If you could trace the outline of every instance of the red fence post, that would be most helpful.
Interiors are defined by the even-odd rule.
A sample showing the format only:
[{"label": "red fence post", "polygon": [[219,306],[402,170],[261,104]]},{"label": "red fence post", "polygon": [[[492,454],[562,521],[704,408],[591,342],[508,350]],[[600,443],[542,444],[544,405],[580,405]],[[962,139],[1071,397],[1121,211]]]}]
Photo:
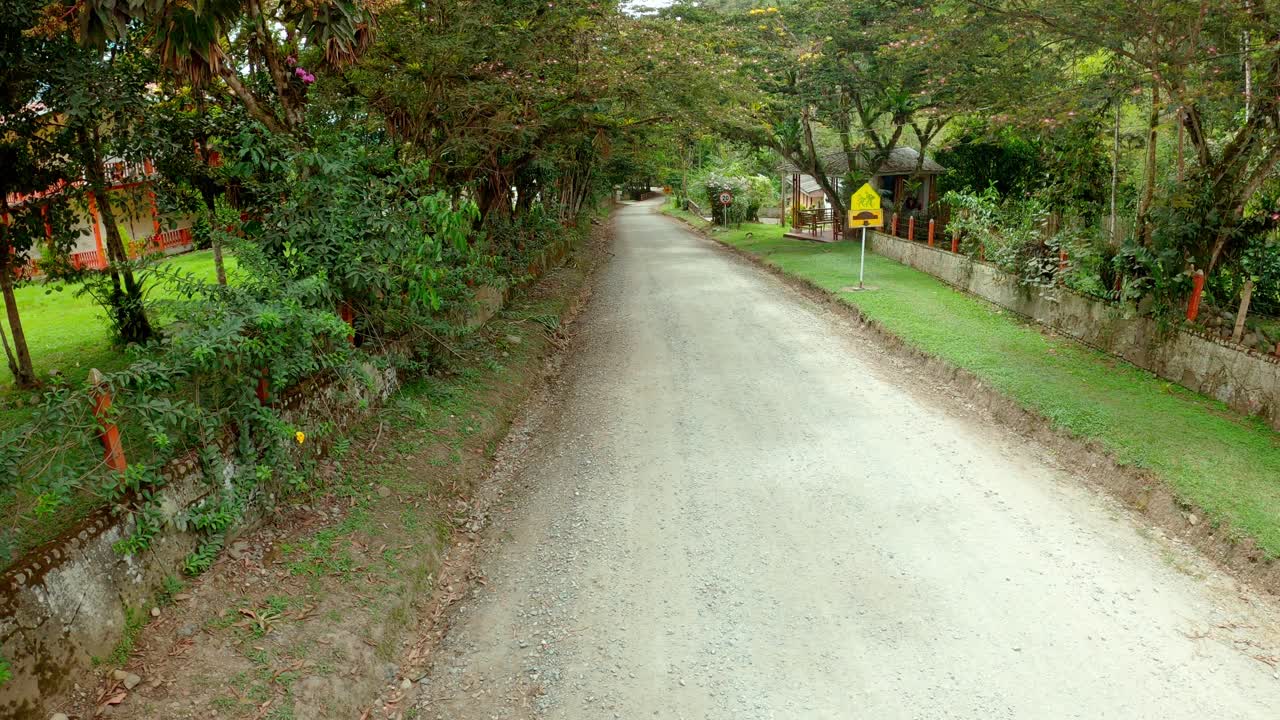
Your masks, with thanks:
[{"label": "red fence post", "polygon": [[914,240],[915,215],[909,217],[908,222],[908,235],[907,239],[913,242]]},{"label": "red fence post", "polygon": [[112,403],[112,395],[110,391],[105,385],[104,379],[100,371],[95,368],[90,370],[89,381],[94,387],[94,406],[93,413],[101,428],[100,439],[104,447],[104,462],[109,469],[119,472],[124,472],[127,466],[118,428],[109,418],[109,413]]},{"label": "red fence post", "polygon": [[930,218],[928,226],[928,243],[929,247],[934,247],[935,243],[935,220]]},{"label": "red fence post", "polygon": [[898,232],[898,216],[896,212],[892,216],[891,234],[896,237]]},{"label": "red fence post", "polygon": [[960,231],[958,228],[953,230],[952,234],[951,245],[951,253],[959,253],[960,235]]},{"label": "red fence post", "polygon": [[340,318],[353,329],[350,337],[351,347],[355,347],[354,318],[354,310],[348,302],[344,301],[340,303],[338,310]]},{"label": "red fence post", "polygon": [[1194,322],[1197,318],[1203,290],[1205,282],[1205,276],[1203,270],[1197,270],[1193,277],[1193,287],[1191,297],[1188,304],[1186,317],[1189,322]]},{"label": "red fence post", "polygon": [[256,395],[262,405],[267,405],[269,396],[269,372],[268,368],[264,367],[261,372],[256,389]]}]

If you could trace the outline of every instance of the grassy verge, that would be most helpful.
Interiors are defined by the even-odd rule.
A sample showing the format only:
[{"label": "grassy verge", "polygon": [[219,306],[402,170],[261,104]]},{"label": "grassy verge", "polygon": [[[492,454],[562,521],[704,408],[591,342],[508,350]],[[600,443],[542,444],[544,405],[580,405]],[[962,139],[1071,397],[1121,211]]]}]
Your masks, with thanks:
[{"label": "grassy verge", "polygon": [[[858,243],[821,244],[783,239],[780,226],[746,225],[716,235],[721,240],[835,294],[911,346],[971,372],[1024,407],[1049,419],[1056,427],[1101,444],[1120,462],[1150,470],[1169,484],[1178,497],[1204,510],[1210,521],[1238,535],[1252,537],[1270,558],[1280,556],[1280,436],[1260,421],[1233,412],[1222,403],[1197,394],[1071,340],[1042,333],[1038,327],[985,302],[956,291],[935,278],[885,258],[867,254],[866,282],[873,292],[855,293],[843,290],[858,283]],[[696,222],[687,213],[670,213]]]},{"label": "grassy verge", "polygon": [[[105,370],[120,369],[126,362],[124,355],[113,345],[102,309],[87,295],[76,295],[77,286],[55,286],[36,283],[28,283],[16,289],[15,293],[32,359],[37,373],[43,376],[56,370],[74,381],[82,380],[92,366]],[[172,257],[163,261],[165,266],[213,282],[215,275],[211,251],[205,250]],[[31,394],[12,390],[13,378],[6,363],[0,363],[0,386],[6,390],[0,393],[0,406],[18,404]],[[161,284],[150,292],[153,297],[163,297],[167,289]],[[226,262],[228,272],[233,274],[237,268],[234,257],[227,257]],[[6,425],[6,413],[0,412],[0,428]],[[13,416],[7,419],[15,424],[21,417]],[[8,334],[7,320],[1,319]]]}]

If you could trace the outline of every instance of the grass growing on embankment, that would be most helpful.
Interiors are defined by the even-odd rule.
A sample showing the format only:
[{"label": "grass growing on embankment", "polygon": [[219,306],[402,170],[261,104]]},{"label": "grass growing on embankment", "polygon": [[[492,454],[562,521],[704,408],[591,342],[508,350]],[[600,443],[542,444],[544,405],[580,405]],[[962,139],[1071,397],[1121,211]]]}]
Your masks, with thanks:
[{"label": "grass growing on embankment", "polygon": [[[716,234],[719,239],[834,293],[911,346],[971,372],[1008,397],[1080,437],[1096,440],[1121,462],[1150,470],[1170,484],[1179,497],[1203,509],[1214,523],[1224,523],[1232,532],[1254,538],[1269,557],[1280,557],[1280,436],[1259,420],[1239,415],[1225,406],[1067,338],[1043,334],[1038,327],[992,305],[956,291],[931,276],[869,252],[866,259],[866,284],[877,289],[862,293],[841,291],[858,283],[858,242],[823,244],[784,239],[779,226],[748,224]],[[695,222],[688,214],[671,212]]]}]

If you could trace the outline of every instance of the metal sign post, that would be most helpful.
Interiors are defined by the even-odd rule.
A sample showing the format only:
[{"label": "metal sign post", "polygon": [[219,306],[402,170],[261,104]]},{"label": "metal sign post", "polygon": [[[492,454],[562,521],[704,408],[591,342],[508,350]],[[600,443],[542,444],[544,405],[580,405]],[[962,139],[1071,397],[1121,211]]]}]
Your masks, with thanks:
[{"label": "metal sign post", "polygon": [[866,227],[862,227],[861,240],[860,264],[859,277],[859,288],[860,290],[864,289],[863,281],[865,266]]},{"label": "metal sign post", "polygon": [[858,290],[864,290],[866,236],[868,227],[883,227],[883,213],[879,194],[867,182],[851,197],[849,219],[849,227],[862,227],[861,238],[859,278]]},{"label": "metal sign post", "polygon": [[729,226],[731,221],[730,214],[734,201],[734,196],[731,191],[725,190],[718,194],[718,199],[725,228]]}]

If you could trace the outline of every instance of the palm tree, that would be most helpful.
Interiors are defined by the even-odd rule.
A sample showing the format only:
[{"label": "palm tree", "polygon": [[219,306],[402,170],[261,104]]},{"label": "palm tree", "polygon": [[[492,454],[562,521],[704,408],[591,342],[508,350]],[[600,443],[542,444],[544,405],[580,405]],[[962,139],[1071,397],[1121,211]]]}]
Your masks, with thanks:
[{"label": "palm tree", "polygon": [[[119,3],[108,0],[90,0],[84,4],[80,17],[80,41],[96,46],[124,36],[133,21],[146,23],[160,63],[197,88],[209,88],[216,77],[249,114],[274,133],[298,134],[303,128],[306,86],[297,79],[310,76],[309,72],[298,73],[295,58],[300,47],[320,48],[325,65],[338,68],[357,59],[369,45],[376,20],[372,10],[359,0],[330,0],[316,4],[287,0],[273,3],[263,0],[164,0],[148,3]],[[241,73],[265,69],[270,79],[274,97],[259,92],[245,83]]]}]

